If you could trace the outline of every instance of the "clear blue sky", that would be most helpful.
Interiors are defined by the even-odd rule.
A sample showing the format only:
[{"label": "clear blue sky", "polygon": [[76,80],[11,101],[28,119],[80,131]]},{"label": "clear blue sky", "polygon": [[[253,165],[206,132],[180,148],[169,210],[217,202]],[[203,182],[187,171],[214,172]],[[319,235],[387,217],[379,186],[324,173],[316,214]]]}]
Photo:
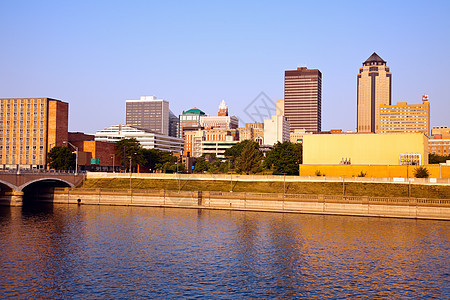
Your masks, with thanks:
[{"label": "clear blue sky", "polygon": [[195,106],[212,115],[216,115],[220,100],[225,99],[231,113],[245,119],[244,109],[262,91],[275,101],[284,97],[284,71],[302,65],[322,71],[322,130],[337,129],[354,130],[356,126],[356,75],[362,63],[375,51],[388,63],[393,74],[393,102],[420,103],[422,94],[429,94],[431,106],[431,126],[450,126],[450,1],[176,1],[2,1],[0,5],[0,97],[51,97],[70,102],[69,130],[91,133],[114,124],[125,123],[125,99],[138,99],[142,95],[154,95],[169,101],[171,110],[177,114]]}]

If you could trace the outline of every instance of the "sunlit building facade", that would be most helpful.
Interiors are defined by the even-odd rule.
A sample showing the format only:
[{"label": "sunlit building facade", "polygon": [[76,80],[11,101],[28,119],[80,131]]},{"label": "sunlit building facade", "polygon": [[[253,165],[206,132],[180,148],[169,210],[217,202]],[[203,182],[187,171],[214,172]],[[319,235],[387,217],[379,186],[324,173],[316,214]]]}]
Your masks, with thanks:
[{"label": "sunlit building facade", "polygon": [[379,132],[379,109],[381,105],[391,105],[392,73],[390,73],[390,68],[386,66],[386,62],[374,52],[364,63],[357,76],[357,131],[360,133]]},{"label": "sunlit building facade", "polygon": [[2,169],[14,169],[19,168],[32,169],[39,169],[46,168],[47,162],[47,154],[50,149],[56,146],[65,146],[68,139],[68,103],[59,100],[48,98],[9,98],[5,99],[0,99],[0,160]]},{"label": "sunlit building facade", "polygon": [[321,107],[322,75],[320,71],[316,69],[308,69],[305,67],[300,67],[295,70],[289,70],[285,71],[284,101],[284,110],[277,109],[277,115],[284,115],[289,122],[291,131],[298,129],[304,129],[308,132],[317,132],[321,131]]}]

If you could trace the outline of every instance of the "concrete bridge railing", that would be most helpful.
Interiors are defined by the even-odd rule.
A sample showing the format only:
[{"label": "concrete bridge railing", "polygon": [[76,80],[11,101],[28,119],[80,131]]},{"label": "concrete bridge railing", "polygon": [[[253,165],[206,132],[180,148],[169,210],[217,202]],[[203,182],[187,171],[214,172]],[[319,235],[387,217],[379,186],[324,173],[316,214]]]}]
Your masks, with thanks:
[{"label": "concrete bridge railing", "polygon": [[38,171],[40,172],[32,171],[21,171],[21,173],[5,171],[0,171],[0,204],[5,204],[11,206],[21,206],[24,194],[22,190],[32,184],[42,182],[60,182],[72,188],[78,186],[84,179],[86,175],[85,173],[74,173],[55,171],[46,172]]}]

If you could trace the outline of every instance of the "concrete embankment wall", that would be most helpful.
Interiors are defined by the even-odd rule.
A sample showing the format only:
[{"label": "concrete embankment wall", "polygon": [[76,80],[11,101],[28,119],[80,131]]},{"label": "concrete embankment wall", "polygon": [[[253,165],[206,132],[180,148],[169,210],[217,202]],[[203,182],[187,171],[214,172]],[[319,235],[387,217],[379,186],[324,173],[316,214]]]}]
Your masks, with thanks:
[{"label": "concrete embankment wall", "polygon": [[[86,176],[87,179],[109,179],[116,178],[149,179],[160,179],[183,180],[196,180],[219,181],[227,181],[276,182],[343,182],[341,181],[349,182],[382,183],[392,183],[396,184],[401,183],[405,184],[409,183],[416,184],[441,184],[446,185],[450,184],[450,178],[432,178],[394,177],[355,177],[360,171],[359,169],[349,173],[355,176],[341,176],[337,175],[333,176],[329,176],[332,174],[321,172],[327,176],[315,176],[313,172],[317,169],[312,168],[312,176],[293,176],[271,175],[250,175],[228,174],[186,174],[144,173],[119,173],[97,172],[88,172]],[[393,173],[389,175],[397,175]]]},{"label": "concrete embankment wall", "polygon": [[450,199],[397,198],[356,196],[345,196],[288,194],[242,193],[222,192],[174,191],[124,190],[90,189],[58,189],[46,200],[56,203],[99,205],[146,206],[206,209],[219,209],[303,213],[363,216],[450,220]]}]

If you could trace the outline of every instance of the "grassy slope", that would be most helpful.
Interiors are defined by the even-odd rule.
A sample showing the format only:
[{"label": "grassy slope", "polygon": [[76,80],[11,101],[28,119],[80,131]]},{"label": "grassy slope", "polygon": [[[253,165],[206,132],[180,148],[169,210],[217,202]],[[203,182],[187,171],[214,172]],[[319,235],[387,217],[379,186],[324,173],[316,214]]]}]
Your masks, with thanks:
[{"label": "grassy slope", "polygon": [[[230,191],[230,182],[226,181],[172,180],[146,179],[132,179],[132,189],[143,189],[158,190],[162,189],[171,190],[176,190],[180,189],[186,191]],[[352,196],[408,197],[408,184],[368,183],[345,183],[345,195]],[[311,194],[342,195],[343,188],[342,183],[332,182],[286,182],[286,193],[291,194]],[[233,192],[283,193],[283,182],[233,182]],[[424,185],[413,185],[411,187],[411,197],[424,198],[431,198],[450,199],[450,186]],[[116,179],[89,179],[84,184],[84,188],[102,188],[129,189],[130,181],[127,179],[114,178]]]}]

